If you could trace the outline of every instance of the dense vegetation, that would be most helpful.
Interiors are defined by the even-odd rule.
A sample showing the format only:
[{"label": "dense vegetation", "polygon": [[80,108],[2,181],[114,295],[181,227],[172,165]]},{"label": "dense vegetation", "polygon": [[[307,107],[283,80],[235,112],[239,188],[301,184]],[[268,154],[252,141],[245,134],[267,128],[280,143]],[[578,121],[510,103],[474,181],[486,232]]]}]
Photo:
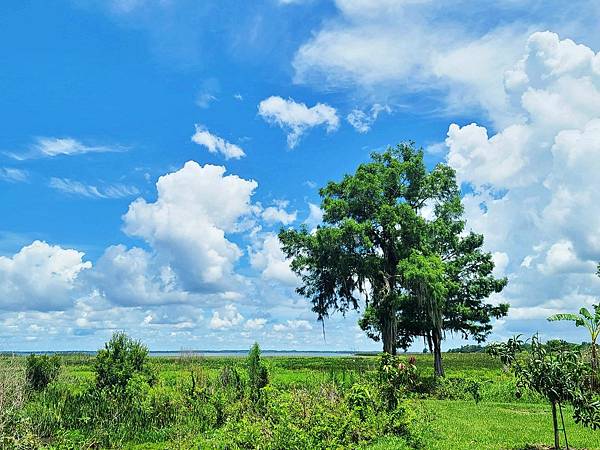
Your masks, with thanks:
[{"label": "dense vegetation", "polygon": [[[118,333],[97,356],[72,355],[59,357],[61,370],[41,391],[29,385],[28,358],[4,356],[0,358],[0,438],[3,448],[207,448],[230,449],[242,448],[301,449],[311,448],[432,449],[523,449],[553,442],[551,407],[538,392],[524,390],[517,396],[518,379],[504,369],[502,362],[484,353],[446,354],[447,377],[433,377],[432,355],[349,357],[261,357],[259,346],[254,346],[247,358],[193,356],[148,358],[143,345]],[[573,422],[573,408],[564,406],[565,420],[571,446],[577,448],[600,449],[600,434]],[[119,367],[129,367],[126,374]]]}]

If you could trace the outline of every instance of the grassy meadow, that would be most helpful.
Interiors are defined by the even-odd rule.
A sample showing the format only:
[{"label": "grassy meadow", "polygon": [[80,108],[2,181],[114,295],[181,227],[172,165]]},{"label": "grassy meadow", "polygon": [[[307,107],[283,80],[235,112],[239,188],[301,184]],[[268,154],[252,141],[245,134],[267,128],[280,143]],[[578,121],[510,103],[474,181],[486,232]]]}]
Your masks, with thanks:
[{"label": "grassy meadow", "polygon": [[[414,355],[420,387],[404,394],[392,413],[378,413],[372,400],[379,359],[373,356],[339,357],[264,357],[260,359],[267,369],[269,378],[259,402],[250,402],[244,392],[246,380],[246,358],[210,356],[153,357],[149,360],[156,378],[151,385],[130,382],[127,387],[130,400],[120,403],[108,398],[98,399],[94,389],[94,357],[85,355],[61,356],[61,374],[41,392],[25,392],[11,414],[8,407],[11,388],[15,391],[24,375],[24,357],[4,357],[0,358],[3,395],[0,416],[3,448],[122,448],[126,449],[349,448],[380,449],[522,449],[549,448],[553,442],[550,406],[531,393],[516,399],[514,377],[502,370],[500,363],[486,354],[444,354],[447,378],[434,382],[431,355]],[[600,449],[600,433],[575,424],[569,410],[565,408],[565,419],[571,448]],[[231,373],[237,373],[241,379],[232,381]]]}]

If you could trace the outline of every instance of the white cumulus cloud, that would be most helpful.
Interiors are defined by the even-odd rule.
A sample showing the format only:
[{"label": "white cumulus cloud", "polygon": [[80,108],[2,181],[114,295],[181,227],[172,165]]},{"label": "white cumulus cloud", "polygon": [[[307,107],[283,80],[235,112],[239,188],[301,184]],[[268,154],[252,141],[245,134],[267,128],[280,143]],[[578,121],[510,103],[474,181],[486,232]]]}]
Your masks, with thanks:
[{"label": "white cumulus cloud", "polygon": [[267,323],[267,319],[261,318],[258,318],[254,319],[249,319],[245,322],[244,327],[245,329],[252,330],[258,330],[263,329],[266,323]]},{"label": "white cumulus cloud", "polygon": [[223,290],[234,281],[233,265],[242,255],[240,248],[227,238],[227,234],[237,232],[248,226],[244,222],[255,211],[250,199],[258,184],[252,180],[246,180],[234,175],[225,175],[225,168],[221,166],[204,165],[189,161],[180,170],[160,177],[157,183],[158,198],[152,204],[141,198],[130,204],[128,212],[124,216],[124,229],[127,234],[140,237],[147,241],[165,262],[171,267],[186,290]]},{"label": "white cumulus cloud", "polygon": [[155,256],[140,248],[135,247],[128,249],[123,245],[109,246],[98,260],[90,276],[93,286],[101,291],[104,296],[112,302],[123,306],[140,305],[158,305],[187,302],[190,298],[190,293],[181,290],[176,275],[169,265],[161,265]]},{"label": "white cumulus cloud", "polygon": [[589,305],[600,292],[600,282],[595,275],[595,263],[600,260],[600,209],[595,207],[600,186],[600,55],[589,48],[551,32],[536,32],[530,36],[520,57],[515,60],[512,68],[503,73],[506,96],[517,113],[511,122],[491,134],[487,128],[477,124],[450,126],[446,143],[449,148],[447,162],[456,169],[459,180],[472,186],[473,190],[464,199],[469,226],[486,236],[486,245],[494,254],[494,259],[509,278],[509,284],[501,296],[515,307],[508,317],[518,321],[509,321],[503,326],[521,330],[529,310],[532,320],[544,311],[576,310],[583,304]]},{"label": "white cumulus cloud", "polygon": [[293,273],[285,256],[281,249],[281,245],[278,236],[274,233],[267,233],[257,238],[257,242],[253,246],[249,248],[250,262],[252,267],[260,272],[262,277],[267,280],[276,281],[285,285],[294,286],[298,284],[297,276]]},{"label": "white cumulus cloud", "polygon": [[91,261],[83,261],[84,253],[71,249],[65,249],[59,246],[50,245],[42,241],[35,241],[21,249],[11,257],[0,256],[0,310],[39,310],[44,311],[60,309],[73,303],[78,280],[82,272],[92,267]]},{"label": "white cumulus cloud", "polygon": [[326,104],[319,103],[309,108],[303,103],[298,103],[291,99],[284,99],[278,96],[272,96],[260,102],[258,109],[259,115],[269,122],[277,125],[287,131],[287,143],[290,148],[294,148],[298,143],[301,137],[306,130],[321,125],[326,126],[326,130],[329,132],[335,131],[339,126],[339,119],[336,109]]},{"label": "white cumulus cloud", "polygon": [[245,155],[243,149],[236,145],[226,141],[222,138],[211,133],[202,125],[196,125],[196,130],[191,139],[194,143],[204,146],[211,153],[220,153],[227,159],[239,159]]},{"label": "white cumulus cloud", "polygon": [[238,311],[235,305],[231,304],[225,306],[221,311],[214,311],[214,312],[209,324],[210,328],[219,330],[222,329],[227,329],[237,325],[243,322],[244,318]]},{"label": "white cumulus cloud", "polygon": [[263,219],[267,224],[272,225],[278,223],[285,225],[287,225],[295,221],[297,217],[297,211],[288,212],[285,208],[289,205],[289,201],[278,201],[275,206],[270,206],[266,208],[262,211],[261,215]]}]

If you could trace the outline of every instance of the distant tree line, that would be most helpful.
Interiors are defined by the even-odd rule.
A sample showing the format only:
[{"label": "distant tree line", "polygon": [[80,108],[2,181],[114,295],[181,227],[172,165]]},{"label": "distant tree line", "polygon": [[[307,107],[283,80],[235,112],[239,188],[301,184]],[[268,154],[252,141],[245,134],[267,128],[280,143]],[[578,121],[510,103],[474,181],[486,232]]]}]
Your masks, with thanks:
[{"label": "distant tree line", "polygon": [[[550,351],[569,350],[584,352],[591,350],[591,343],[587,342],[581,342],[580,344],[568,342],[560,339],[551,339],[542,344]],[[449,349],[446,353],[484,353],[488,351],[490,345],[467,344],[460,347]],[[531,351],[531,343],[523,343],[521,347],[523,351]]]}]

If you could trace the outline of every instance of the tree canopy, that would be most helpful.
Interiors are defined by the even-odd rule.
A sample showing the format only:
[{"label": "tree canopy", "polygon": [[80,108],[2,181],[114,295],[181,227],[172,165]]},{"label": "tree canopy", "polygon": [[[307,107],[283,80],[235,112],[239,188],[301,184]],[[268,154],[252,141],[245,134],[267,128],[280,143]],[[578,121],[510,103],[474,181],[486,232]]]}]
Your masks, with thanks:
[{"label": "tree canopy", "polygon": [[460,194],[453,169],[444,164],[438,164],[429,172],[424,163],[422,150],[416,149],[413,143],[404,143],[380,153],[372,153],[370,162],[361,164],[353,175],[345,175],[340,182],[330,182],[319,191],[322,198],[323,225],[309,231],[304,225],[298,229],[282,229],[279,235],[283,251],[291,261],[291,268],[301,278],[301,286],[296,290],[312,302],[313,310],[321,322],[333,312],[362,311],[360,325],[371,339],[383,341],[383,351],[394,355],[397,348],[406,348],[418,337],[423,337],[436,355],[436,373],[442,376],[441,343],[445,331],[457,332],[483,341],[491,330],[490,318],[506,316],[508,305],[494,305],[483,302],[491,293],[500,292],[506,284],[506,279],[496,279],[492,273],[494,266],[491,253],[483,251],[483,235],[466,233]]}]

